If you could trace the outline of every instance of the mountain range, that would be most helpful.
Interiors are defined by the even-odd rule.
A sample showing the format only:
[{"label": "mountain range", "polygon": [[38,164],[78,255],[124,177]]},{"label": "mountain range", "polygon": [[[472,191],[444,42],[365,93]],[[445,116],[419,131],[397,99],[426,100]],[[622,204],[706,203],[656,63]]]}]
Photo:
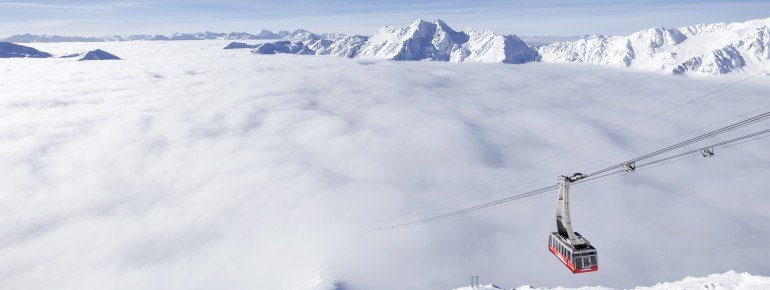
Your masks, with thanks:
[{"label": "mountain range", "polygon": [[[425,60],[459,62],[485,62],[518,63],[537,61],[539,57],[536,50],[514,35],[497,35],[490,31],[467,29],[457,32],[441,20],[428,21],[418,20],[409,26],[400,28],[389,26],[383,27],[370,37],[358,35],[339,37],[335,40],[305,31],[294,33],[284,38],[284,41],[255,45],[253,52],[260,54],[289,53],[325,55],[333,55],[354,58],[371,58],[397,60]],[[298,45],[305,48],[299,50]]]},{"label": "mountain range", "polygon": [[[164,41],[187,40],[212,40],[216,39],[225,40],[248,40],[271,39],[280,39],[293,33],[286,31],[274,32],[267,30],[263,30],[256,34],[252,34],[244,32],[218,33],[214,32],[176,33],[169,35],[118,35],[98,37],[65,36],[53,35],[42,35],[24,34],[14,35],[4,39],[1,41],[17,43],[39,43],[62,42],[96,42],[119,41]],[[334,37],[333,33],[327,37]]]},{"label": "mountain range", "polygon": [[249,49],[258,54],[288,53],[292,54],[331,55],[352,58],[368,58],[398,60],[423,60],[457,62],[483,62],[506,63],[549,62],[578,63],[624,67],[675,74],[717,75],[737,72],[750,73],[770,70],[770,18],[734,23],[701,24],[676,28],[657,27],[643,30],[624,36],[595,35],[578,37],[549,44],[532,41],[528,43],[515,35],[500,35],[489,31],[466,28],[458,32],[441,20],[428,21],[418,20],[406,27],[385,26],[370,36],[337,34],[317,34],[303,29],[275,32],[264,30],[257,34],[241,32],[225,33],[204,32],[192,33],[177,33],[170,35],[140,35],[93,37],[75,37],[25,34],[12,36],[2,41],[17,43],[129,41],[141,40],[152,41],[199,40],[215,39],[234,40],[259,40],[270,39],[281,40],[273,43],[249,44],[234,41],[227,49]]},{"label": "mountain range", "polygon": [[665,28],[661,27],[642,30],[626,36],[614,36],[596,35],[569,42],[563,42],[540,47],[538,51],[543,62],[576,62],[637,68],[647,70],[678,74],[694,74],[709,75],[724,74],[736,71],[748,72],[767,71],[770,58],[770,18],[736,23],[701,24],[677,28]]},{"label": "mountain range", "polygon": [[458,62],[485,62],[508,63],[545,62],[566,62],[627,67],[673,74],[715,75],[736,72],[748,73],[766,71],[770,68],[770,18],[736,23],[701,24],[677,28],[654,28],[642,30],[626,36],[611,36],[601,35],[585,36],[575,40],[535,46],[526,43],[516,35],[499,35],[489,31],[467,28],[458,32],[439,19],[431,22],[419,20],[406,27],[399,28],[388,26],[381,28],[371,36],[348,36],[332,39],[302,30],[284,37],[281,42],[253,45],[254,53],[263,54],[288,53],[326,55],[334,55],[352,58],[368,58],[398,60],[424,60]]}]

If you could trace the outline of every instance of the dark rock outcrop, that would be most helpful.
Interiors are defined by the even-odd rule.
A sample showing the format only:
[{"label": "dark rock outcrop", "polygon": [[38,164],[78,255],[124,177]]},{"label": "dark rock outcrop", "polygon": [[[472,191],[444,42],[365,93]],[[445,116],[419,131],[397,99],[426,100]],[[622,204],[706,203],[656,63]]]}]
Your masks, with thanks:
[{"label": "dark rock outcrop", "polygon": [[120,58],[103,50],[97,49],[98,50],[90,51],[84,55],[85,56],[78,61],[102,60],[120,60]]},{"label": "dark rock outcrop", "polygon": [[258,47],[260,45],[258,44],[254,45],[250,45],[245,43],[237,42],[232,42],[223,49],[253,49]]},{"label": "dark rock outcrop", "polygon": [[0,58],[48,58],[53,56],[48,53],[40,51],[34,48],[15,44],[8,42],[0,42]]}]

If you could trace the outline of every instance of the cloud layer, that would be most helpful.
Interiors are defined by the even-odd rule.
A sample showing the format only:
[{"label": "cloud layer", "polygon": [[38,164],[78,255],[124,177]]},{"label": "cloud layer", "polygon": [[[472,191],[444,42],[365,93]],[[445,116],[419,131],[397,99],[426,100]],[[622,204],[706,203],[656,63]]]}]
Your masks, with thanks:
[{"label": "cloud layer", "polygon": [[[37,49],[62,54],[100,48],[120,56],[124,61],[80,63],[64,59],[0,59],[0,172],[0,289],[290,289],[328,276],[351,289],[449,289],[463,285],[472,273],[505,285],[601,285],[623,287],[733,270],[769,275],[766,264],[770,254],[765,244],[769,197],[762,194],[770,158],[762,140],[719,152],[713,160],[694,159],[575,189],[573,214],[576,228],[599,248],[601,272],[573,277],[546,251],[546,235],[554,229],[554,201],[551,195],[460,219],[394,231],[375,231],[373,227],[417,219],[555,182],[556,175],[574,172],[570,168],[758,109],[767,103],[767,77],[761,77],[569,154],[522,171],[518,169],[735,81],[731,78],[685,78],[590,66],[547,64],[506,65],[352,60],[332,57],[262,56],[222,49],[223,41],[194,42],[69,44],[36,44]],[[654,145],[593,165],[600,167],[652,150]]]}]

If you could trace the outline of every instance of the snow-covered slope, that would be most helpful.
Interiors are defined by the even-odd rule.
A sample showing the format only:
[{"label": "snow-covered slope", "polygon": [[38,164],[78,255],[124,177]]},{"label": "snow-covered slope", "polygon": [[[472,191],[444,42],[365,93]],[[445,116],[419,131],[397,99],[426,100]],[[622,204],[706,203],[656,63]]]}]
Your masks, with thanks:
[{"label": "snow-covered slope", "polygon": [[319,54],[325,54],[338,56],[347,57],[351,58],[356,56],[361,47],[365,44],[369,37],[357,35],[352,35],[339,39],[331,44],[329,47],[319,51]]},{"label": "snow-covered slope", "polygon": [[679,74],[692,74],[713,75],[741,71],[749,72],[767,70],[770,56],[770,18],[739,23],[731,23],[703,24],[679,28],[655,28],[647,29],[625,36],[609,36],[597,35],[570,42],[564,42],[543,46],[538,49],[543,62],[578,62],[629,67]]},{"label": "snow-covered slope", "polygon": [[[713,274],[706,277],[688,277],[676,282],[659,283],[653,286],[632,288],[635,290],[671,290],[678,289],[725,290],[757,290],[770,289],[770,277],[755,276],[748,273],[738,273],[734,271],[730,271],[723,274]],[[518,290],[615,290],[615,288],[597,286],[573,288],[558,287],[554,288],[542,287],[534,287],[530,285],[526,285],[513,289]],[[467,287],[456,288],[455,290],[494,290],[505,289],[492,284],[487,284],[474,287],[469,286]]]},{"label": "snow-covered slope", "polygon": [[497,35],[489,31],[478,31],[466,29],[469,36],[469,40],[453,51],[450,60],[453,62],[487,62],[510,63],[522,63],[534,61],[539,58],[536,51],[529,47],[524,41],[513,35]]}]

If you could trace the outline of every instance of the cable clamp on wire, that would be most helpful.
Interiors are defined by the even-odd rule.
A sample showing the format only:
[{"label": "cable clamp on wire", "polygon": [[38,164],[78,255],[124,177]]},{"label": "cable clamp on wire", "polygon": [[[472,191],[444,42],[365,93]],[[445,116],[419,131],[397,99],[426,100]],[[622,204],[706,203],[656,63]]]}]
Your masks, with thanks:
[{"label": "cable clamp on wire", "polygon": [[701,155],[706,158],[713,157],[714,155],[714,148],[712,147],[707,147],[700,150]]},{"label": "cable clamp on wire", "polygon": [[629,162],[622,163],[622,165],[624,168],[626,172],[632,172],[636,170],[636,165],[634,161],[627,161]]}]

